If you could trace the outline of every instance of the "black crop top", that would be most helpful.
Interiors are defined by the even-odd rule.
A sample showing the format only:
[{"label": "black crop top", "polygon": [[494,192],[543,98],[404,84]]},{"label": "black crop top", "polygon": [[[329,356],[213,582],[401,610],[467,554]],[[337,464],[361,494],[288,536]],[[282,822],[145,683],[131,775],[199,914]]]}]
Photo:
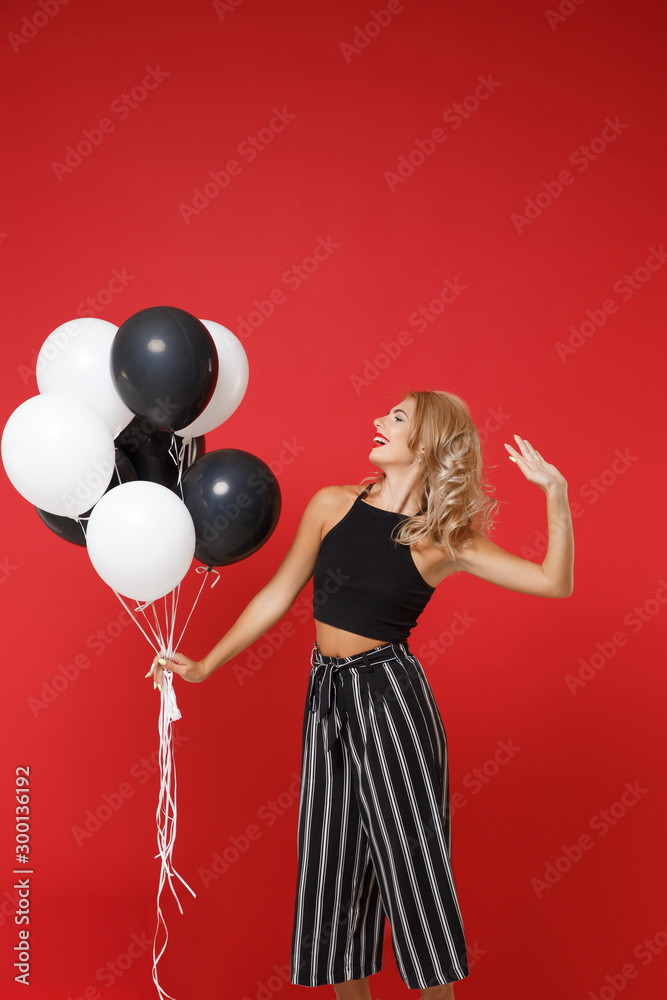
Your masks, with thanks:
[{"label": "black crop top", "polygon": [[408,546],[395,543],[391,536],[393,530],[407,516],[375,507],[363,501],[369,486],[355,500],[347,514],[327,533],[322,541],[313,573],[313,615],[316,620],[356,634],[389,642],[406,640],[435,590],[423,579],[416,566]]}]

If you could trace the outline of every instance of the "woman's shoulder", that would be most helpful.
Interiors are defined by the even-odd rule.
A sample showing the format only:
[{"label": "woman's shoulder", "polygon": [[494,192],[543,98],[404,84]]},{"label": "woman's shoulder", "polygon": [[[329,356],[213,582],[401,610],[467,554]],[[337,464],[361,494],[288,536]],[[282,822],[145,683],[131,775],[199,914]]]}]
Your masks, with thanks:
[{"label": "woman's shoulder", "polygon": [[333,507],[352,502],[365,490],[365,486],[353,485],[333,485],[322,487],[312,496],[311,503],[315,502],[318,506],[329,507]]},{"label": "woman's shoulder", "polygon": [[313,525],[318,530],[321,540],[339,522],[345,517],[364,488],[357,485],[334,485],[321,488],[313,495],[306,508],[304,515],[304,521]]},{"label": "woman's shoulder", "polygon": [[355,501],[364,490],[364,486],[354,485],[332,485],[320,488],[312,497],[308,505],[307,510],[328,524],[334,523],[347,513]]}]

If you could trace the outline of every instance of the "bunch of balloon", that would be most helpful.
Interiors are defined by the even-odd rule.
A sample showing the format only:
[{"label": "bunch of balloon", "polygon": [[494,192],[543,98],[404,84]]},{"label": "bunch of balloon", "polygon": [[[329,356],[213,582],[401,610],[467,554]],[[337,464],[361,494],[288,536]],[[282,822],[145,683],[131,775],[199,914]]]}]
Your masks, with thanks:
[{"label": "bunch of balloon", "polygon": [[[119,327],[97,318],[82,318],[60,325],[46,339],[35,362],[39,395],[26,400],[10,415],[2,435],[2,460],[11,483],[33,505],[44,524],[64,540],[86,548],[93,567],[118,597],[158,656],[170,657],[178,647],[207,579],[219,580],[218,568],[254,554],[271,536],[280,515],[281,497],[277,480],[266,463],[246,451],[225,448],[205,454],[205,435],[225,422],[242,402],[248,383],[248,361],[242,345],[232,332],[216,322],[201,320],[178,307],[156,306],[134,313]],[[157,811],[158,853],[161,863],[157,902],[158,919],[153,948],[153,979],[160,997],[169,998],[158,983],[157,964],[166,947],[166,927],[159,902],[167,880],[182,914],[173,877],[195,894],[172,866],[176,826],[176,781],[171,724],[180,718],[170,672],[164,672],[159,720],[160,750],[160,793]],[[180,587],[196,556],[202,581],[177,641],[175,636]],[[157,953],[158,932],[164,928],[163,948]]]}]

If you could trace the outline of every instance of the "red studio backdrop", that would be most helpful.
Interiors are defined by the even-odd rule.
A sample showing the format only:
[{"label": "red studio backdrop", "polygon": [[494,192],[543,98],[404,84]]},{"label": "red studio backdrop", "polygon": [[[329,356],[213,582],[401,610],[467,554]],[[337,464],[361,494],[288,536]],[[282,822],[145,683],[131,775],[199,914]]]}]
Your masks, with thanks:
[{"label": "red studio backdrop", "polygon": [[[2,130],[6,171],[0,240],[7,278],[3,298],[2,422],[36,390],[35,359],[49,332],[76,316],[96,316],[117,324],[145,306],[172,305],[227,326],[242,340],[251,366],[249,388],[235,415],[207,437],[207,448],[245,448],[272,465],[284,498],[279,527],[258,554],[222,571],[218,586],[204,592],[180,648],[203,656],[279,566],[310,496],[324,484],[358,482],[368,475],[372,423],[412,388],[443,388],[465,399],[481,433],[488,476],[501,503],[493,539],[506,550],[540,563],[547,543],[545,497],[506,456],[515,433],[529,440],[568,480],[576,547],[574,594],[567,600],[547,600],[504,590],[462,573],[442,584],[410,639],[434,689],[447,731],[453,816],[453,867],[469,950],[470,976],[456,985],[456,998],[518,997],[650,1000],[661,996],[667,967],[664,867],[664,631],[667,573],[662,547],[663,431],[655,404],[663,387],[666,284],[664,5],[654,0],[585,0],[447,3],[434,0],[347,0],[321,5],[301,0],[123,0],[102,4],[57,0],[5,0],[2,6]],[[151,949],[155,925],[158,696],[144,676],[153,653],[80,548],[55,537],[3,474],[0,575],[3,615],[2,768],[0,774],[0,996],[46,1000],[154,997]],[[182,718],[175,726],[179,810],[174,864],[198,895],[181,892],[183,916],[168,892],[163,898],[170,939],[159,969],[161,985],[178,1000],[257,1000],[307,995],[287,981],[295,883],[301,724],[314,630],[309,585],[278,627],[200,686],[174,680]],[[17,983],[16,768],[31,768],[30,990]],[[371,980],[374,999],[406,997],[386,935],[383,971]]]}]

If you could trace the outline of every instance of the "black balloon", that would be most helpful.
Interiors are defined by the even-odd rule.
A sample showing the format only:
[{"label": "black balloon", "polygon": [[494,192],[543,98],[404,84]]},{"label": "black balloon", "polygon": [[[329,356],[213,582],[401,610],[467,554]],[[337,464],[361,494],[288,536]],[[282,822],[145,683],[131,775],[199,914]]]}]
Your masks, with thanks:
[{"label": "black balloon", "polygon": [[267,464],[249,452],[236,449],[219,449],[201,457],[187,470],[182,479],[183,499],[194,521],[196,533],[196,558],[209,567],[235,563],[254,553],[268,540],[278,521],[281,508],[281,494],[277,479]]},{"label": "black balloon", "polygon": [[[36,507],[35,509],[43,522],[48,527],[58,536],[67,541],[81,546],[86,548],[86,541],[84,529],[81,523],[73,518],[54,514]],[[89,515],[80,515],[84,517]]]},{"label": "black balloon", "polygon": [[[53,514],[36,507],[37,512],[43,522],[58,536],[69,542],[85,547],[86,543],[85,531],[80,521],[70,517]],[[115,457],[115,468],[105,493],[122,483],[134,481],[138,478],[132,464],[120,449],[116,446]],[[82,519],[87,519],[92,512],[92,508],[85,513],[78,516]]]},{"label": "black balloon", "polygon": [[148,419],[160,429],[174,431],[183,429],[202,412],[213,394],[218,374],[218,356],[213,338],[200,320],[182,309],[166,306],[156,306],[141,310],[130,317],[120,326],[114,338],[111,353],[111,370],[116,388],[123,401],[138,416]]},{"label": "black balloon", "polygon": [[190,445],[186,444],[183,439],[174,435],[170,432],[158,429],[156,425],[145,419],[136,416],[116,439],[116,443],[130,459],[139,480],[157,483],[177,492],[178,470],[177,454],[184,448],[184,469],[205,453],[205,436],[193,439]]}]

